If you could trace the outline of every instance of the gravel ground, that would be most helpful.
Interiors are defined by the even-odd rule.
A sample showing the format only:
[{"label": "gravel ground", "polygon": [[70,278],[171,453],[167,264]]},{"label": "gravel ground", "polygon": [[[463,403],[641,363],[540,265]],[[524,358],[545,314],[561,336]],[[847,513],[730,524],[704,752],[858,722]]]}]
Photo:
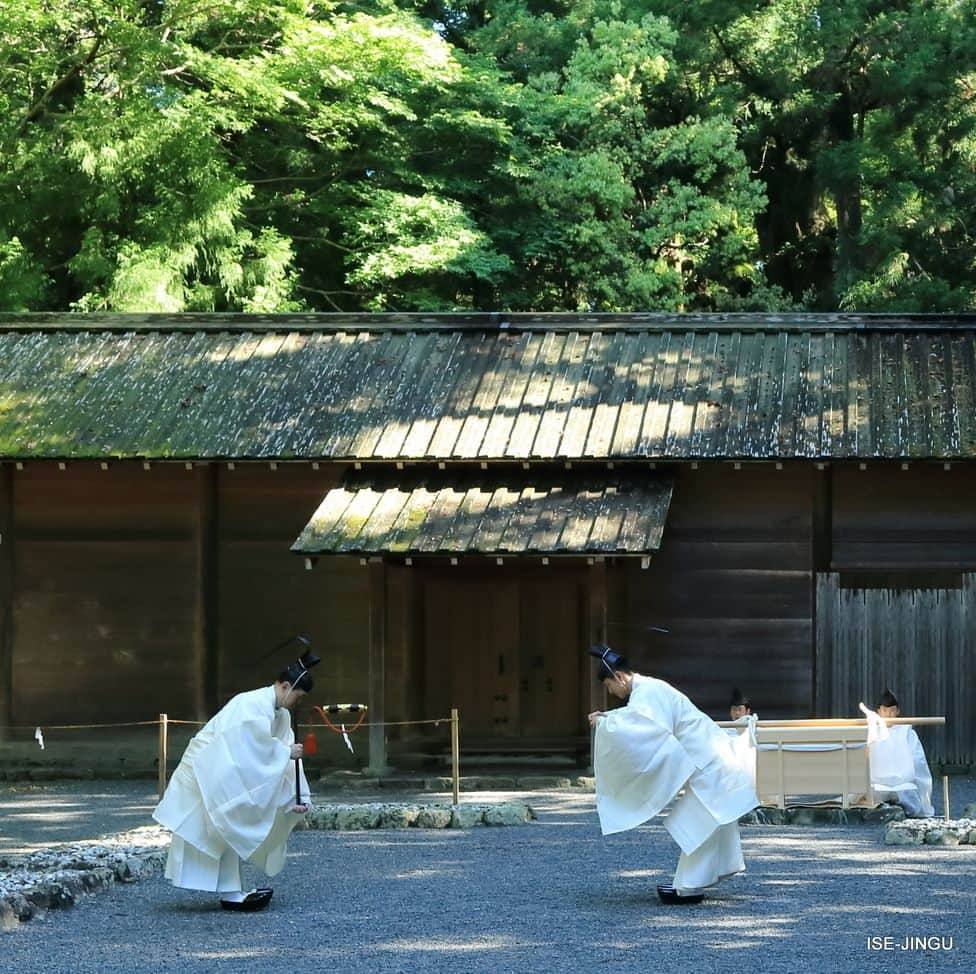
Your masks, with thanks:
[{"label": "gravel ground", "polygon": [[[976,847],[939,848],[885,847],[881,827],[821,828],[746,827],[742,830],[748,873],[719,888],[700,907],[664,907],[657,902],[654,884],[670,879],[677,850],[659,823],[603,840],[599,834],[592,794],[538,793],[523,796],[539,811],[539,821],[526,827],[462,831],[300,832],[293,837],[287,870],[275,880],[275,898],[268,912],[247,916],[218,910],[212,895],[172,889],[160,876],[85,898],[73,910],[53,911],[0,936],[0,968],[21,974],[145,974],[170,971],[263,974],[293,967],[305,972],[453,972],[624,972],[675,971],[860,972],[971,971],[976,965]],[[152,800],[151,783],[80,783],[24,792],[11,785],[0,790],[5,841],[25,847],[44,843],[45,820],[30,815],[73,803],[74,827],[144,823]],[[976,799],[976,781],[954,778],[953,811]],[[910,937],[934,938],[948,949],[902,949]],[[871,949],[870,938],[892,937],[890,949]],[[501,799],[501,794],[478,793],[471,800]],[[20,837],[11,834],[11,798],[14,818]]]},{"label": "gravel ground", "polygon": [[154,782],[148,780],[114,781],[72,781],[52,783],[36,783],[22,782],[0,784],[0,855],[24,853],[62,843],[91,838],[148,824],[157,800]]}]

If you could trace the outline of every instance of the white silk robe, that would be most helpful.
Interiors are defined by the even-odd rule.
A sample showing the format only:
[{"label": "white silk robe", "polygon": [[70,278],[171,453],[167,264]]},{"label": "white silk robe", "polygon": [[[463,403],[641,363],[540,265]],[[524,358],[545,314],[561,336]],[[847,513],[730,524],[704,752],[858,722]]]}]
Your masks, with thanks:
[{"label": "white silk robe", "polygon": [[[302,816],[289,811],[296,799],[295,770],[289,749],[294,740],[289,711],[276,707],[273,685],[234,696],[191,740],[152,817],[174,833],[166,874],[177,886],[225,891],[240,888],[239,861],[246,860],[272,876],[284,867],[287,838]],[[302,800],[308,802],[309,788],[303,770],[298,771]]]},{"label": "white silk robe", "polygon": [[635,674],[628,704],[598,718],[594,749],[597,807],[603,835],[635,828],[668,807],[664,825],[682,850],[673,886],[683,893],[706,887],[744,868],[738,834],[738,819],[758,805],[754,784],[736,756],[731,739],[712,720],[694,706],[687,697],[663,681]]},{"label": "white silk robe", "polygon": [[914,729],[908,725],[893,725],[887,729],[887,735],[871,743],[869,753],[871,783],[875,798],[880,801],[894,801],[903,807],[910,817],[931,817],[935,811],[931,801],[932,789],[932,778],[921,743]]}]

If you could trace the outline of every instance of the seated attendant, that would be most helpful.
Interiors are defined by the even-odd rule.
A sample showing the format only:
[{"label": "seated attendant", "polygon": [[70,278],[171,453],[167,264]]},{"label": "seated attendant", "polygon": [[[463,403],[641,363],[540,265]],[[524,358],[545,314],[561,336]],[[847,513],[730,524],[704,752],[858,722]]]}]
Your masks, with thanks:
[{"label": "seated attendant", "polygon": [[[911,725],[888,726],[886,736],[871,744],[869,754],[872,787],[877,800],[898,803],[910,817],[931,817],[935,812],[931,801],[932,779],[922,746],[917,734]],[[900,713],[898,702],[889,689],[885,689],[876,711],[881,718],[897,718]]]},{"label": "seated attendant", "polygon": [[752,714],[751,702],[749,698],[743,694],[739,688],[734,688],[731,696],[729,708],[731,720],[735,721]]}]

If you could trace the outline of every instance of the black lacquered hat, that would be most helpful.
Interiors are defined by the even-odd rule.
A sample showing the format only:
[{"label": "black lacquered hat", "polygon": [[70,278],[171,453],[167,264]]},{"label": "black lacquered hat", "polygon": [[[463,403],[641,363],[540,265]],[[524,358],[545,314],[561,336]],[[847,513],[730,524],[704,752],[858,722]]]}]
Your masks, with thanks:
[{"label": "black lacquered hat", "polygon": [[878,707],[898,707],[899,705],[897,700],[889,689],[885,688],[879,700]]},{"label": "black lacquered hat", "polygon": [[731,696],[729,706],[734,707],[740,706],[751,707],[751,700],[738,688],[733,688]]},{"label": "black lacquered hat", "polygon": [[305,648],[299,659],[285,667],[278,675],[278,680],[290,683],[293,689],[310,692],[313,686],[313,681],[309,671],[313,667],[321,662],[321,658],[314,654],[309,640],[306,636],[297,635],[289,638],[274,648],[268,656],[278,653],[290,645],[294,643]]},{"label": "black lacquered hat", "polygon": [[615,671],[622,670],[628,670],[629,666],[625,658],[620,654],[614,651],[608,645],[600,644],[589,647],[589,654],[599,659],[598,679],[602,680],[614,676]]}]

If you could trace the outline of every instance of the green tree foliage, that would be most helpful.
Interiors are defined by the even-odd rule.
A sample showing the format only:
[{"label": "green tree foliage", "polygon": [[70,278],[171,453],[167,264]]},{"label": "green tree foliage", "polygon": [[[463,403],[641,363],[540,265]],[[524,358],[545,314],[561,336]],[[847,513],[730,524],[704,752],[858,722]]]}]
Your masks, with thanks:
[{"label": "green tree foliage", "polygon": [[770,309],[801,306],[904,311],[974,307],[976,0],[695,0],[383,0],[315,3],[303,0],[0,0],[0,308],[11,310],[434,310],[488,308],[551,310]]},{"label": "green tree foliage", "polygon": [[508,112],[513,136],[505,171],[511,182],[493,200],[489,232],[517,269],[497,289],[502,306],[517,308],[582,310],[661,309],[757,306],[776,300],[757,269],[758,245],[754,220],[765,204],[761,184],[750,176],[734,125],[705,102],[684,97],[675,56],[676,33],[667,20],[611,0],[559,0],[549,3],[505,1],[425,9],[461,44],[497,64],[520,89]]},{"label": "green tree foliage", "polygon": [[798,297],[804,293],[815,305],[865,310],[942,311],[974,307],[974,125],[976,118],[976,11],[971,0],[840,0],[831,4],[809,0],[663,0],[652,5],[681,31],[680,57],[688,83],[737,121],[741,144],[765,185],[769,206],[757,222],[769,276]]},{"label": "green tree foliage", "polygon": [[478,181],[508,141],[507,125],[492,109],[498,75],[470,61],[414,15],[391,4],[376,4],[371,11],[335,8],[327,17],[308,17],[297,23],[272,63],[273,74],[295,97],[282,110],[248,133],[237,149],[249,182],[257,189],[255,210],[295,244],[301,274],[296,288],[309,304],[327,309],[361,307],[371,310],[427,310],[471,306],[477,289],[487,287],[510,266],[465,204],[468,199],[479,201]]},{"label": "green tree foliage", "polygon": [[5,295],[6,307],[62,308],[164,311],[219,307],[259,310],[287,305],[292,274],[290,245],[270,226],[249,227],[245,211],[253,190],[239,176],[225,147],[269,107],[282,104],[286,93],[259,68],[288,11],[285,5],[194,0],[172,3],[96,0],[67,5],[48,0],[4,0],[0,31],[2,82],[0,200],[0,238],[24,284]]},{"label": "green tree foliage", "polygon": [[167,311],[216,309],[266,311],[303,307],[450,307],[507,267],[507,260],[445,188],[458,164],[449,144],[468,137],[490,147],[504,137],[504,125],[481,117],[475,105],[455,114],[445,110],[446,93],[476,88],[481,81],[461,64],[448,44],[413,15],[388,4],[368,12],[294,0],[88,0],[68,5],[49,0],[2,0],[0,24],[0,300],[5,308]]}]

